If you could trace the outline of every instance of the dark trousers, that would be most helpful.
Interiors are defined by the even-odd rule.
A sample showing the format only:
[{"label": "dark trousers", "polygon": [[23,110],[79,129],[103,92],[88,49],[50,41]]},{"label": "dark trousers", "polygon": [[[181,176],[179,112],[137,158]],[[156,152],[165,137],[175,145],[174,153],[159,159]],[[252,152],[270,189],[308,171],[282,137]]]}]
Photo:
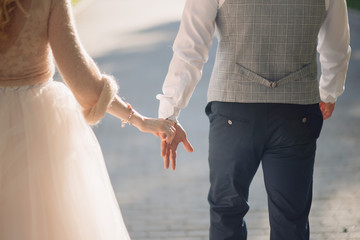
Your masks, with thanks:
[{"label": "dark trousers", "polygon": [[208,198],[210,206],[210,240],[244,240],[248,237],[244,217],[249,210],[248,199],[250,184],[261,162],[264,174],[264,178],[268,199],[268,203],[271,232],[270,240],[309,240],[309,226],[308,217],[312,200],[312,186],[316,141],[321,131],[323,120],[318,104],[310,105],[280,104],[261,104],[213,102],[206,107],[206,112],[210,120],[209,146],[210,186]]}]

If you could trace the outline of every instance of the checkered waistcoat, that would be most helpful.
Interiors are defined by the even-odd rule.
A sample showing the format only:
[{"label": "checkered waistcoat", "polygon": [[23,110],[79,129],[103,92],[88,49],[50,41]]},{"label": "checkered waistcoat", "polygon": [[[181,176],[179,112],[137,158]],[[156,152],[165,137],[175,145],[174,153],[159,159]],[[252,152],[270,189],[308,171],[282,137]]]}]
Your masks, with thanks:
[{"label": "checkered waistcoat", "polygon": [[208,101],[259,103],[278,103],[311,104],[320,102],[317,74],[316,50],[318,33],[326,15],[325,0],[227,0],[219,10],[216,19],[218,43],[217,53],[208,91]]}]

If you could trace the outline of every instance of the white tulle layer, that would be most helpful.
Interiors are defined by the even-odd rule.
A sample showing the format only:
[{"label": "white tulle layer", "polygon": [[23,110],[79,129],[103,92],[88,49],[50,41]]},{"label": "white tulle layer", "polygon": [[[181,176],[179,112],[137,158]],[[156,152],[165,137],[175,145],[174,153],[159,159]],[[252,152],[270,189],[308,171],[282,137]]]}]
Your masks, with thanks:
[{"label": "white tulle layer", "polygon": [[7,240],[123,240],[130,239],[122,218],[109,178],[100,148],[96,138],[82,116],[79,107],[72,94],[64,84],[58,82],[50,81],[49,82],[32,86],[9,88],[0,87],[0,239]]}]

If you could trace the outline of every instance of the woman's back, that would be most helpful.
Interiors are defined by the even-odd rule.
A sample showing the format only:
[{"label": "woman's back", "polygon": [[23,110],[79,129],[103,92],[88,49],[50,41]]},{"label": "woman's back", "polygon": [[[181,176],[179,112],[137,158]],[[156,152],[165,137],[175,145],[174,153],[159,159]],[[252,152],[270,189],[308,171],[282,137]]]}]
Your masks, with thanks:
[{"label": "woman's back", "polygon": [[48,27],[49,17],[51,13],[51,5],[52,1],[40,0],[24,0],[21,3],[27,15],[26,16],[17,6],[11,14],[12,19],[7,29],[7,40],[0,40],[0,85],[5,86],[15,86],[28,85],[47,81],[54,74],[54,65],[52,64],[48,38]]},{"label": "woman's back", "polygon": [[[98,121],[103,115],[95,114],[100,104],[104,107],[100,112],[104,114],[107,108],[114,99],[117,87],[110,89],[113,84],[112,80],[101,75],[100,71],[82,48],[77,38],[72,19],[70,2],[66,0],[22,0],[23,11],[14,3],[15,9],[11,14],[11,22],[5,30],[7,39],[0,39],[0,211],[0,239],[13,240],[126,240],[130,239],[123,221],[106,169],[99,144],[84,118],[78,103],[71,92],[63,83],[52,81],[53,70],[52,51],[60,71],[84,109],[94,109],[94,115],[99,116],[93,121]],[[108,91],[103,94],[103,88]]]}]

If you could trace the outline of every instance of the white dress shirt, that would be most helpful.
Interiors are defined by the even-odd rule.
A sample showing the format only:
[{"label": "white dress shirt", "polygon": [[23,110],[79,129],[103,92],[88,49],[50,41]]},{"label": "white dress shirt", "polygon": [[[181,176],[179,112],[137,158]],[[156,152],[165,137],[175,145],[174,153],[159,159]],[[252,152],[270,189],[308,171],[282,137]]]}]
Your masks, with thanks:
[{"label": "white dress shirt", "polygon": [[[215,20],[218,10],[226,0],[187,0],[184,9],[179,30],[173,46],[173,57],[170,63],[169,70],[163,85],[163,94],[158,94],[156,98],[160,100],[159,113],[159,118],[168,118],[176,121],[181,109],[185,108],[189,101],[197,84],[201,77],[203,65],[207,62],[212,41],[215,30]],[[334,102],[343,92],[351,49],[349,45],[350,39],[346,0],[325,0],[326,4],[327,15],[318,35],[318,45],[317,50],[320,55],[321,70],[320,87],[320,97],[323,102]]]}]

